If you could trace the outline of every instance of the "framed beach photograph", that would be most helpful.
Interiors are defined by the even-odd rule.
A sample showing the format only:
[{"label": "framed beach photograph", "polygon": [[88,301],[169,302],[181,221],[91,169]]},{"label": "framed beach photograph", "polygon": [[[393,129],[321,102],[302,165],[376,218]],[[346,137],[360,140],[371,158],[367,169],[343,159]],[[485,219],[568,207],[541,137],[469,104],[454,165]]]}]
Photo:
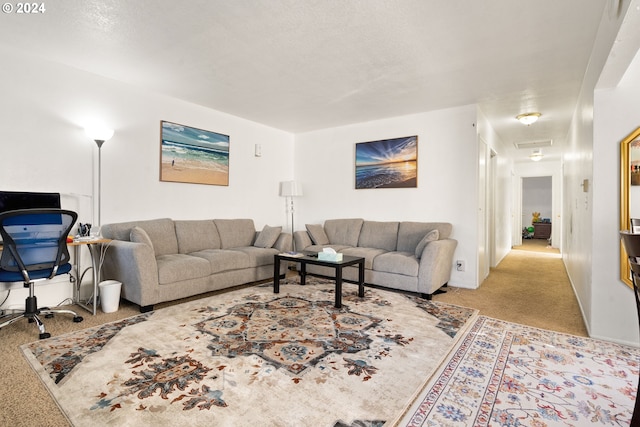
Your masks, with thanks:
[{"label": "framed beach photograph", "polygon": [[355,189],[390,188],[417,188],[417,150],[418,136],[413,136],[367,142],[356,143],[355,164]]},{"label": "framed beach photograph", "polygon": [[229,186],[229,155],[230,137],[226,135],[161,120],[161,135],[160,178],[163,181],[215,185]]}]

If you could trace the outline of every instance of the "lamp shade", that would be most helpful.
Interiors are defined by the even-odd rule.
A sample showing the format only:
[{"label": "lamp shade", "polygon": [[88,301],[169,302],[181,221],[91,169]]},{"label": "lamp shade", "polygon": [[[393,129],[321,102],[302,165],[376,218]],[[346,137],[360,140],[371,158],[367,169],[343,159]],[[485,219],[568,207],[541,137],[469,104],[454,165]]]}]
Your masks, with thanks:
[{"label": "lamp shade", "polygon": [[280,183],[280,196],[285,197],[295,197],[302,196],[303,194],[301,185],[295,181],[285,181]]},{"label": "lamp shade", "polygon": [[85,128],[85,132],[87,136],[91,139],[95,141],[106,141],[112,138],[114,134],[114,130],[103,126],[92,125],[94,126],[89,126]]}]

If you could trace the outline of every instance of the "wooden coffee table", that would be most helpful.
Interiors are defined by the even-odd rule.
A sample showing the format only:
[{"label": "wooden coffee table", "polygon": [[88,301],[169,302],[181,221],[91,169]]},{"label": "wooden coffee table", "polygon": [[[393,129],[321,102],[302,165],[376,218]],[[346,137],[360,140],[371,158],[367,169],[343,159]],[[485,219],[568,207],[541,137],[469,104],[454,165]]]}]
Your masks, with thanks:
[{"label": "wooden coffee table", "polygon": [[279,293],[280,283],[280,261],[286,261],[295,262],[300,264],[300,279],[301,285],[306,285],[306,265],[309,264],[335,268],[335,308],[341,308],[342,292],[342,281],[343,283],[342,272],[344,267],[357,265],[359,270],[358,287],[358,297],[364,297],[364,258],[344,255],[342,261],[329,261],[319,260],[316,253],[312,252],[300,252],[296,255],[284,253],[274,255],[274,293]]}]

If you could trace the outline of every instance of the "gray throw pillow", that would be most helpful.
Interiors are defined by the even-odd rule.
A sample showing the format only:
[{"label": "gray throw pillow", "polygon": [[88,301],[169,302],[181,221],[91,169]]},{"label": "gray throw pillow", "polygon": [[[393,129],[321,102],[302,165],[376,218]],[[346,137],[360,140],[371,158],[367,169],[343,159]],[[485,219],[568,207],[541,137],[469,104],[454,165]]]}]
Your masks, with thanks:
[{"label": "gray throw pillow", "polygon": [[439,239],[439,230],[435,229],[428,232],[418,244],[415,251],[416,258],[420,258],[422,254],[423,251],[429,242],[435,241]]},{"label": "gray throw pillow", "polygon": [[142,243],[146,244],[154,250],[154,246],[149,236],[144,229],[134,225],[130,232],[130,241],[137,243]]},{"label": "gray throw pillow", "polygon": [[322,225],[314,224],[306,224],[306,228],[314,245],[326,245],[330,243],[327,235]]},{"label": "gray throw pillow", "polygon": [[259,234],[254,244],[255,247],[266,248],[270,248],[274,245],[282,231],[282,227],[272,227],[265,225],[262,230]]}]

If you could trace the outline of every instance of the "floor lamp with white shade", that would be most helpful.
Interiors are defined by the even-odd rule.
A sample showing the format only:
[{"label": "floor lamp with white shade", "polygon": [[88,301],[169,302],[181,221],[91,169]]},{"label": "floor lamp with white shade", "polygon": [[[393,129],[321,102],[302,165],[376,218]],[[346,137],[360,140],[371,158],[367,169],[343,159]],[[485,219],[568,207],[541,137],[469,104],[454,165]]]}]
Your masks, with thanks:
[{"label": "floor lamp with white shade", "polygon": [[101,148],[104,143],[113,137],[114,130],[101,126],[91,126],[85,128],[85,132],[88,137],[96,142],[98,149],[98,178],[97,201],[97,227],[101,227]]},{"label": "floor lamp with white shade", "polygon": [[[289,198],[289,202],[286,209],[290,212],[291,218],[291,232],[293,236],[295,230],[294,223],[294,197],[299,197],[303,195],[302,188],[301,184],[295,181],[285,181],[280,183],[280,196],[283,197]],[[295,250],[295,241],[293,244],[293,250]]]}]

